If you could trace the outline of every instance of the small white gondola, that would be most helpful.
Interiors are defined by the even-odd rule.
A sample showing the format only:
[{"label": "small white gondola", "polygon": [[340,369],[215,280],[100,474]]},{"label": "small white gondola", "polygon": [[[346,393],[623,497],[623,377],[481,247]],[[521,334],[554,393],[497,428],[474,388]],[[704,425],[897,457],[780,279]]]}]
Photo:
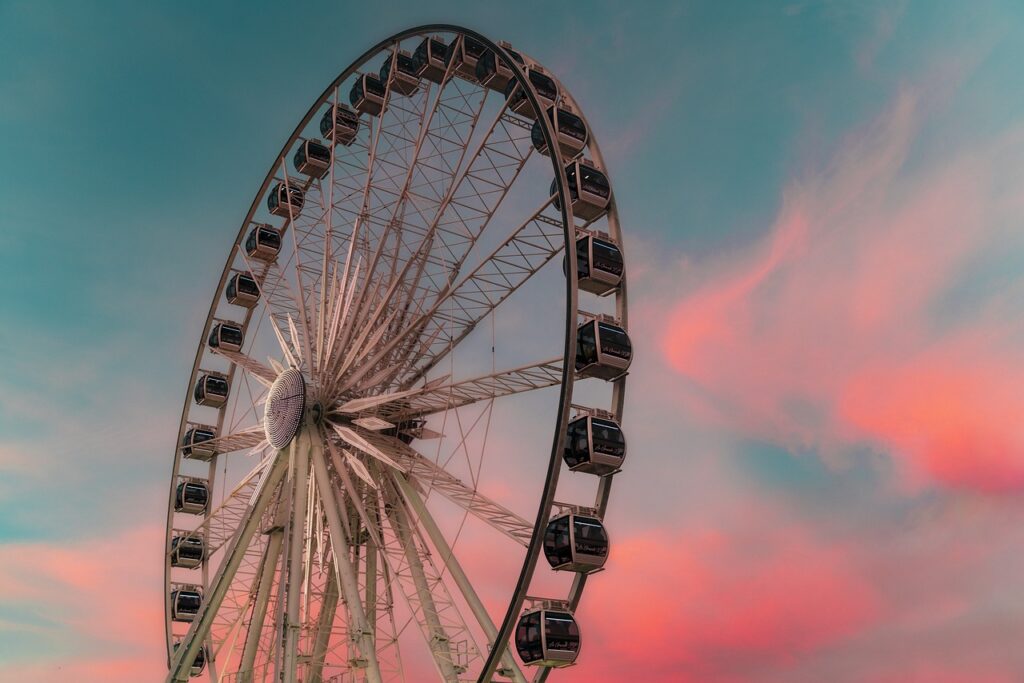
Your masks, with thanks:
[{"label": "small white gondola", "polygon": [[348,146],[354,141],[358,133],[359,125],[359,115],[345,104],[330,105],[320,120],[320,131],[323,136],[334,143]]},{"label": "small white gondola", "polygon": [[414,52],[413,57],[416,67],[416,75],[420,78],[426,79],[439,84],[443,81],[446,71],[448,47],[446,43],[436,38],[424,38]]},{"label": "small white gondola", "polygon": [[300,189],[289,186],[285,183],[279,181],[271,190],[267,198],[267,207],[271,214],[284,218],[296,218],[300,215],[304,202],[304,192]]},{"label": "small white gondola", "polygon": [[178,482],[175,493],[174,508],[176,512],[191,514],[203,514],[207,509],[209,502],[209,487],[205,481],[196,479],[184,479]]},{"label": "small white gondola", "polygon": [[236,352],[240,351],[244,342],[244,334],[241,326],[233,323],[219,322],[212,329],[208,339],[208,343],[211,348],[220,349],[224,351]]},{"label": "small white gondola", "polygon": [[171,593],[171,617],[173,621],[184,622],[192,622],[195,618],[200,610],[202,603],[202,595],[196,586],[177,586]]},{"label": "small white gondola", "polygon": [[459,35],[448,45],[446,61],[455,61],[455,73],[467,79],[475,80],[478,61],[487,51],[486,47],[480,42],[469,36]]},{"label": "small white gondola", "polygon": [[[191,665],[189,673],[190,677],[197,677],[201,675],[205,669],[207,656],[206,646],[202,646],[197,653]],[[179,647],[181,642],[176,642],[174,645],[175,652]]]},{"label": "small white gondola", "polygon": [[[477,61],[475,73],[477,80],[484,86],[492,90],[503,93],[514,76],[511,68],[501,60],[494,51],[488,50]],[[519,53],[511,49],[507,43],[499,43],[511,57],[522,66],[525,66],[525,61]]]},{"label": "small white gondola", "polygon": [[609,544],[607,533],[600,519],[593,513],[586,514],[574,512],[566,512],[552,518],[546,528],[543,547],[546,558],[553,570],[591,573],[601,570],[608,558]]},{"label": "small white gondola", "polygon": [[229,391],[227,376],[220,373],[204,372],[197,380],[193,393],[195,401],[199,405],[220,408],[227,402]]},{"label": "small white gondola", "polygon": [[208,443],[216,438],[216,428],[208,425],[190,424],[183,437],[181,450],[183,457],[199,460],[207,461],[218,455],[215,447]]},{"label": "small white gondola", "polygon": [[301,141],[293,157],[293,163],[296,171],[309,177],[324,178],[330,170],[331,158],[331,150],[317,139],[310,139]]},{"label": "small white gondola", "polygon": [[235,272],[228,280],[225,290],[225,298],[230,303],[248,308],[252,308],[258,303],[260,296],[260,289],[255,279],[250,274]]},{"label": "small white gondola", "polygon": [[[417,62],[408,52],[399,51],[386,58],[379,71],[380,81],[386,84],[390,82],[391,90],[410,97],[418,91],[420,84],[420,79],[417,73]],[[394,63],[395,68],[391,69]]]},{"label": "small white gondola", "polygon": [[548,604],[525,611],[519,619],[514,638],[517,651],[524,664],[536,666],[555,667],[569,666],[575,661],[579,653],[581,644],[580,631],[571,611],[567,605],[555,606]]},{"label": "small white gondola", "polygon": [[[568,109],[560,107],[549,107],[546,112],[555,132],[555,139],[562,157],[567,160],[576,156],[585,149],[589,136],[587,127],[583,119]],[[541,154],[548,155],[549,151],[544,138],[540,120],[535,120],[531,130],[531,140],[534,146]]]},{"label": "small white gondola", "polygon": [[256,259],[266,262],[272,262],[276,260],[282,246],[281,231],[267,224],[257,224],[250,230],[245,243],[245,249],[247,257]]},{"label": "small white gondola", "polygon": [[596,377],[611,381],[618,379],[626,374],[632,359],[632,348],[627,332],[612,319],[603,316],[585,322],[578,327],[577,336],[577,349],[575,367],[578,377]]},{"label": "small white gondola", "polygon": [[626,452],[626,440],[619,424],[614,419],[614,415],[609,414],[582,414],[573,419],[568,425],[563,458],[570,470],[600,476],[607,476],[620,471]]},{"label": "small white gondola", "polygon": [[[558,98],[558,86],[554,80],[536,66],[528,66],[526,70],[528,79],[535,89],[542,111],[555,105]],[[536,114],[523,89],[518,87],[517,80],[513,79],[508,82],[505,91],[505,95],[507,106],[516,113],[531,118],[536,118]]]},{"label": "small white gondola", "polygon": [[[589,222],[601,217],[608,211],[611,194],[610,186],[606,176],[590,160],[579,158],[566,166],[565,170],[569,187],[572,211],[575,218],[579,218]],[[552,180],[549,193],[555,197],[554,206],[561,210],[561,203],[557,195],[557,180]]]},{"label": "small white gondola", "polygon": [[205,559],[205,543],[203,537],[198,535],[182,534],[173,537],[171,541],[170,560],[173,567],[192,569],[200,567]]},{"label": "small white gondola", "polygon": [[384,103],[386,92],[384,84],[375,76],[371,74],[363,74],[357,78],[351,89],[349,97],[351,105],[358,111],[373,116],[377,116],[381,114],[384,108]]},{"label": "small white gondola", "polygon": [[619,286],[622,280],[624,269],[624,261],[622,253],[617,244],[606,235],[584,233],[577,237],[576,250],[578,287],[582,290],[602,296],[614,292]]}]

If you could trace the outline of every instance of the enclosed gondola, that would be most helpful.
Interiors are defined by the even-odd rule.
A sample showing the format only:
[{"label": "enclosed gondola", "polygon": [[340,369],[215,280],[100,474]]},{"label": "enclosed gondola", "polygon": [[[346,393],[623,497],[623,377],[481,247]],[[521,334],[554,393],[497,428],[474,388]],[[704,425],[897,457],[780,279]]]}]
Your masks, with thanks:
[{"label": "enclosed gondola", "polygon": [[619,424],[609,416],[581,415],[568,424],[563,458],[570,470],[602,476],[607,476],[620,471],[626,452],[626,442]]},{"label": "enclosed gondola", "polygon": [[381,114],[384,108],[386,92],[385,86],[380,79],[371,74],[363,74],[357,78],[350,91],[349,98],[352,105],[357,111],[373,116],[377,116]]},{"label": "enclosed gondola", "polygon": [[594,515],[571,512],[558,515],[550,520],[545,531],[543,550],[550,566],[555,570],[591,573],[602,569],[608,557],[609,547],[608,536],[600,519]]},{"label": "enclosed gondola", "polygon": [[615,380],[625,375],[632,360],[632,346],[626,331],[615,322],[604,318],[587,320],[578,327],[575,367],[577,374],[581,377],[597,377],[607,380]]},{"label": "enclosed gondola", "polygon": [[[573,158],[583,151],[588,140],[588,129],[582,118],[567,109],[559,107],[549,107],[547,113],[555,132],[555,137],[562,157],[567,160]],[[549,150],[543,135],[541,123],[538,119],[533,125],[531,131],[531,139],[534,146],[541,154],[548,155]]]},{"label": "enclosed gondola", "polygon": [[199,612],[202,604],[202,594],[195,588],[182,586],[171,592],[171,616],[172,620],[180,622],[192,622]]},{"label": "enclosed gondola", "polygon": [[[202,645],[196,654],[189,671],[190,677],[197,677],[201,675],[205,669],[207,657],[206,647]],[[177,642],[173,644],[175,652],[179,647],[181,642]]]},{"label": "enclosed gondola", "polygon": [[447,70],[447,60],[448,46],[444,41],[434,38],[424,38],[414,52],[413,57],[416,67],[416,76],[439,84],[443,81]]},{"label": "enclosed gondola", "polygon": [[[558,87],[555,81],[536,66],[528,66],[526,70],[528,79],[535,89],[538,99],[543,110],[555,105],[558,97]],[[511,79],[506,86],[505,95],[507,106],[516,113],[531,118],[537,117],[523,89],[518,87],[516,79]]]},{"label": "enclosed gondola", "polygon": [[193,395],[197,404],[216,408],[220,408],[227,402],[229,391],[229,384],[225,375],[210,372],[201,374],[194,387]]},{"label": "enclosed gondola", "polygon": [[209,503],[209,489],[205,482],[197,480],[184,480],[179,482],[176,488],[174,506],[175,511],[190,514],[203,514],[206,510]]},{"label": "enclosed gondola", "polygon": [[562,667],[571,665],[576,659],[580,650],[580,632],[571,612],[566,608],[555,608],[543,607],[526,611],[520,618],[515,633],[515,642],[518,653],[524,664],[549,667]]},{"label": "enclosed gondola", "polygon": [[260,296],[260,289],[255,279],[250,274],[235,272],[228,280],[225,290],[225,297],[229,303],[249,308],[253,308],[258,303]]},{"label": "enclosed gondola", "polygon": [[187,458],[202,460],[209,460],[218,454],[214,444],[207,443],[216,438],[216,427],[204,425],[191,425],[186,431],[182,439],[182,455]]},{"label": "enclosed gondola", "polygon": [[292,187],[285,183],[279,181],[271,190],[267,198],[267,206],[270,213],[277,216],[291,219],[296,218],[300,215],[304,202],[304,192],[300,189]]},{"label": "enclosed gondola", "polygon": [[185,534],[173,537],[171,542],[170,557],[171,565],[175,567],[192,569],[201,566],[205,558],[205,543],[202,536]]},{"label": "enclosed gondola", "polygon": [[293,163],[297,172],[311,177],[324,178],[330,170],[331,158],[331,150],[317,139],[310,139],[301,141],[293,157]]},{"label": "enclosed gondola", "polygon": [[[495,51],[487,50],[477,61],[475,74],[478,81],[487,88],[498,92],[503,93],[514,76],[512,69],[500,59]],[[508,54],[523,67],[525,62],[521,55],[506,45],[502,44]]]},{"label": "enclosed gondola", "polygon": [[213,348],[231,352],[236,352],[240,351],[244,341],[244,335],[241,326],[231,323],[219,322],[212,329],[208,341],[210,347]]},{"label": "enclosed gondola", "polygon": [[[386,84],[390,82],[390,89],[406,96],[410,96],[416,93],[420,85],[420,79],[417,73],[417,62],[408,52],[399,51],[389,56],[383,63],[379,71],[380,81]],[[391,69],[393,64],[395,68]]]},{"label": "enclosed gondola", "polygon": [[336,105],[331,105],[323,115],[320,121],[320,132],[326,139],[331,141],[336,145],[340,144],[346,146],[350,145],[356,137],[359,129],[359,114],[344,104],[340,103]]},{"label": "enclosed gondola", "polygon": [[597,236],[590,234],[584,234],[576,239],[577,276],[579,289],[602,296],[615,291],[622,281],[624,269],[624,261],[622,253],[616,243],[606,236]]},{"label": "enclosed gondola", "polygon": [[[589,160],[579,158],[565,167],[570,194],[573,216],[589,222],[602,216],[607,212],[610,202],[611,192],[609,183],[606,176]],[[558,179],[553,179],[549,191],[555,198],[555,206],[560,210],[561,204],[557,195]]]},{"label": "enclosed gondola", "polygon": [[446,61],[455,61],[455,73],[468,79],[476,79],[476,68],[479,60],[487,52],[487,48],[480,42],[471,37],[463,35],[455,38],[448,46]]},{"label": "enclosed gondola", "polygon": [[250,231],[245,242],[245,250],[248,257],[270,263],[276,260],[282,246],[281,231],[267,224],[257,224]]}]

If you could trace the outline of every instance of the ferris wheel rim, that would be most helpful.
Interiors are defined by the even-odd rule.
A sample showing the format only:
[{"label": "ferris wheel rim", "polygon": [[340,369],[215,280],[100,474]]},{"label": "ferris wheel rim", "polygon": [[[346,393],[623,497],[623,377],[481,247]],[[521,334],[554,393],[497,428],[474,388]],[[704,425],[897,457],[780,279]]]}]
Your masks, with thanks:
[{"label": "ferris wheel rim", "polygon": [[[473,30],[452,24],[427,24],[399,32],[379,42],[365,52],[339,75],[314,102],[275,158],[242,223],[214,294],[197,350],[180,421],[171,481],[171,491],[168,509],[167,538],[173,533],[173,500],[175,483],[179,478],[181,454],[178,448],[188,422],[192,385],[201,370],[206,338],[215,322],[219,296],[232,272],[232,253],[243,241],[262,199],[266,196],[278,168],[286,163],[288,153],[316,113],[345,80],[358,72],[361,66],[390,46],[413,36],[429,36],[434,33],[451,33],[476,39],[496,53],[524,87],[525,93],[535,111],[545,110],[525,73],[500,45]],[[506,647],[494,647],[480,679],[488,675],[486,670],[508,646],[512,622],[522,606],[529,579],[533,573],[540,550],[540,541],[552,507],[561,459],[562,444],[571,406],[571,395],[575,374],[570,364],[575,355],[576,332],[578,311],[577,280],[575,269],[566,270],[566,312],[562,378],[558,414],[547,476],[527,558],[515,592],[517,596],[509,605],[498,642]],[[577,227],[573,219],[564,162],[553,136],[552,127],[544,116],[539,116],[556,180],[561,207],[565,257],[574,259]],[[618,223],[617,207],[612,194],[608,211],[609,224],[620,245],[622,241]],[[603,514],[610,491],[611,477],[605,477],[600,481],[597,507]],[[624,324],[626,314],[625,295],[626,279],[624,274],[616,301],[618,315]],[[615,384],[613,401],[614,413],[621,418],[624,389],[623,381]],[[586,580],[586,574],[580,574],[574,582],[570,599],[575,606]],[[591,135],[588,145],[591,154],[607,173],[608,169],[601,158],[595,135]],[[171,585],[169,561],[165,561],[165,588]],[[169,659],[172,652],[170,621],[165,619],[168,629],[167,636]],[[251,309],[245,316],[244,326],[248,325],[253,313]],[[538,679],[543,680],[550,669],[542,668]],[[169,610],[169,597],[165,589],[165,607]],[[230,371],[233,375],[237,367],[232,364]]]}]

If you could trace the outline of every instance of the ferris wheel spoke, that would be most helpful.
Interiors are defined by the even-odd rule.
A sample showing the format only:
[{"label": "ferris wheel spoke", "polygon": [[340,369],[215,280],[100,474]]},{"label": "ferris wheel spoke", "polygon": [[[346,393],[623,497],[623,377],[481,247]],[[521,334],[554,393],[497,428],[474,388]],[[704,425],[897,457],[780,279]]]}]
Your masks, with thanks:
[{"label": "ferris wheel spoke", "polygon": [[169,680],[183,683],[189,681],[191,665],[215,621],[237,571],[259,526],[262,516],[274,498],[276,488],[285,473],[287,458],[278,457],[271,466],[267,479],[255,500],[248,508],[243,522],[229,546],[208,592],[193,622],[171,662]]},{"label": "ferris wheel spoke", "polygon": [[498,111],[466,164],[460,168],[459,174],[439,203],[430,224],[430,231],[438,234],[446,254],[443,260],[449,264],[451,272],[458,272],[465,258],[489,223],[533,152],[529,131],[525,133],[504,104]]},{"label": "ferris wheel spoke", "polygon": [[[410,312],[421,313],[424,307],[446,291],[453,273],[457,272],[464,258],[488,224],[533,151],[529,138],[508,114],[506,107],[502,105],[465,165],[461,159],[450,171],[458,173],[446,188],[433,187],[440,201],[433,201],[434,214],[425,229],[425,236],[420,249],[408,261],[419,261],[416,276],[404,289],[404,304],[388,301],[393,306],[402,307],[406,316]],[[436,233],[445,253],[441,259],[421,247],[431,245]],[[400,325],[406,334],[417,329],[415,325],[408,328]],[[424,288],[419,285],[424,280],[429,284]]]},{"label": "ferris wheel spoke", "polygon": [[266,387],[269,387],[277,377],[277,373],[272,369],[260,362],[239,351],[232,351],[219,348],[215,348],[214,352],[228,359],[235,365],[242,368]]},{"label": "ferris wheel spoke", "polygon": [[416,347],[411,355],[418,359],[403,385],[411,384],[424,375],[442,358],[462,341],[480,322],[564,249],[564,234],[561,221],[545,213],[553,205],[550,198],[512,233],[484,260],[436,302],[424,319],[420,336],[425,341]]},{"label": "ferris wheel spoke", "polygon": [[[467,576],[449,544],[427,508],[419,492],[404,476],[398,473],[392,473],[392,479],[397,486],[408,505],[409,510],[429,537],[443,564],[452,577],[483,632],[492,644],[497,637],[497,628]],[[511,679],[516,683],[525,683],[525,679],[510,652],[506,651],[503,656],[501,670],[497,673]]]},{"label": "ferris wheel spoke", "polygon": [[381,487],[389,504],[387,517],[390,533],[384,534],[384,550],[394,574],[444,681],[457,683],[459,675],[467,671],[472,663],[480,657],[479,651],[461,615],[417,530],[409,513],[394,484],[385,477]]},{"label": "ferris wheel spoke", "polygon": [[322,441],[317,439],[311,453],[315,483],[327,518],[334,565],[337,571],[338,587],[348,608],[350,629],[355,633],[360,657],[367,667],[367,680],[371,683],[383,683],[374,644],[374,631],[370,630],[360,594],[356,570],[350,561],[348,549],[352,538],[347,524],[343,524],[341,511],[344,506],[331,485]]},{"label": "ferris wheel spoke", "polygon": [[252,610],[237,674],[237,683],[254,683],[255,664],[264,630],[267,611],[272,593],[276,571],[282,548],[285,524],[284,517],[285,508],[281,505],[272,527],[266,531],[267,541],[260,564]]},{"label": "ferris wheel spoke", "polygon": [[[400,398],[393,402],[384,405],[377,411],[382,419],[395,424],[480,402],[544,388],[560,385],[562,377],[563,359],[560,357],[510,370],[505,370],[475,378],[436,386]],[[400,396],[408,392],[400,392]]]},{"label": "ferris wheel spoke", "polygon": [[333,626],[339,601],[339,594],[333,561],[329,559],[326,582],[319,613],[314,628],[311,640],[312,644],[309,658],[308,673],[308,680],[315,683],[320,683],[323,679],[323,670],[333,632]]},{"label": "ferris wheel spoke", "polygon": [[394,437],[377,433],[364,433],[363,437],[377,449],[387,454],[403,466],[398,471],[405,470],[408,476],[422,484],[425,489],[434,490],[453,503],[519,544],[526,547],[533,533],[533,524],[488,497],[399,439]]}]

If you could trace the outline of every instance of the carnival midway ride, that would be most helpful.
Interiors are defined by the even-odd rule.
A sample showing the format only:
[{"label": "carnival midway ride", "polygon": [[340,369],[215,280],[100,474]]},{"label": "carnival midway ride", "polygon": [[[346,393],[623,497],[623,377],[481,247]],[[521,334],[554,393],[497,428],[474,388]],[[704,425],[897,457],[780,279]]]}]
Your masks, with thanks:
[{"label": "carnival midway ride", "polygon": [[[407,664],[430,660],[440,681],[544,681],[554,668],[572,665],[581,649],[581,632],[574,615],[589,575],[603,567],[610,551],[603,519],[613,479],[625,457],[622,417],[626,371],[631,361],[622,242],[616,206],[596,138],[573,97],[548,69],[509,45],[456,26],[432,25],[407,30],[378,43],[350,66],[315,100],[268,171],[229,251],[197,349],[174,452],[165,545],[165,604],[169,683],[199,678],[226,683],[259,681],[356,683],[422,680]],[[523,392],[549,397],[553,430],[534,458],[516,457],[537,487],[523,490],[519,477],[492,494],[479,469],[510,450],[487,444],[488,425]],[[466,559],[520,570],[499,614],[489,613]],[[542,336],[562,353],[497,370],[495,348],[543,349]],[[500,309],[516,305],[516,292],[529,311],[558,307],[554,326],[528,316],[495,324]],[[563,462],[569,478],[590,483],[586,502],[556,501]],[[559,595],[528,596],[540,573],[567,576]],[[493,538],[457,543],[467,519]],[[521,504],[537,513],[530,519],[510,509]],[[542,552],[553,572],[536,569]]]}]

